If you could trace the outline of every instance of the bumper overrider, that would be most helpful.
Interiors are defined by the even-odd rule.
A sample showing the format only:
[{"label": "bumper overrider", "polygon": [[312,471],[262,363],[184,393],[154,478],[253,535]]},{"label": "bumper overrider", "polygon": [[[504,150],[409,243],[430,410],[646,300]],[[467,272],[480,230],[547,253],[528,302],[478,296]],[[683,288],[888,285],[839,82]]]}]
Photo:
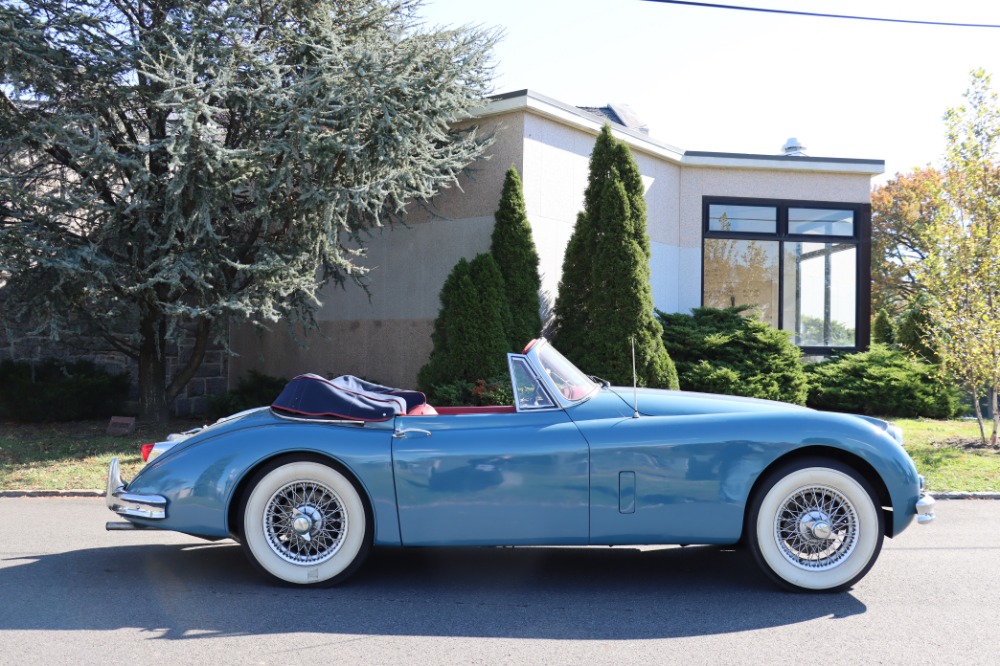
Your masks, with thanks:
[{"label": "bumper overrider", "polygon": [[920,525],[925,525],[934,521],[935,517],[934,511],[935,499],[931,496],[923,492],[924,486],[924,479],[921,475],[919,478],[921,494],[915,506],[917,517],[917,523]]},{"label": "bumper overrider", "polygon": [[[158,495],[150,495],[129,493],[125,491],[125,484],[121,478],[118,459],[114,457],[110,464],[107,483],[106,498],[106,504],[109,509],[126,518],[132,517],[157,520],[166,518],[167,499]],[[108,523],[108,529],[122,529],[121,524],[117,523]]]}]

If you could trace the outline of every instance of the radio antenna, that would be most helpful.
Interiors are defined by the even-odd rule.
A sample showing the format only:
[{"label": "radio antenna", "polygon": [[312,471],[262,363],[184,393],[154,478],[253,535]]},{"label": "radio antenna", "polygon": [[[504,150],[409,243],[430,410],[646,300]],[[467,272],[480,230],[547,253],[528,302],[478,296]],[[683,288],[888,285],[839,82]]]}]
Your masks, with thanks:
[{"label": "radio antenna", "polygon": [[631,342],[632,365],[633,375],[634,412],[633,418],[639,418],[640,415],[638,410],[637,401],[637,379],[635,359],[634,335],[630,338]]}]

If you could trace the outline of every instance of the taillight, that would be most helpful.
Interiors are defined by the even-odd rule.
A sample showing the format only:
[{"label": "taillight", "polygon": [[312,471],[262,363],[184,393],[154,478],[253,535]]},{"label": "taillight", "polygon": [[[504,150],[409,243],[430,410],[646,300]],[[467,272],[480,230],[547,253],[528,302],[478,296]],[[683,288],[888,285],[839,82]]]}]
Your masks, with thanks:
[{"label": "taillight", "polygon": [[155,443],[149,443],[141,446],[141,455],[144,462],[148,461],[149,456],[155,445]]}]

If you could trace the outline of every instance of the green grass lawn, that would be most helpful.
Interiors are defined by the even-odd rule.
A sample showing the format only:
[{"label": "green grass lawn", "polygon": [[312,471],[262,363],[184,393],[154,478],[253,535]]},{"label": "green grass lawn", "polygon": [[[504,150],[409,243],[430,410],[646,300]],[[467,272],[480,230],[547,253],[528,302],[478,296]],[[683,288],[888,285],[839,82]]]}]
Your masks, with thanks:
[{"label": "green grass lawn", "polygon": [[83,490],[104,489],[110,460],[115,456],[119,458],[123,478],[131,478],[142,465],[140,450],[142,444],[162,440],[169,433],[185,430],[196,425],[186,421],[160,426],[139,426],[134,434],[122,437],[106,436],[107,421],[85,421],[81,422],[50,424],[0,424],[0,490]]},{"label": "green grass lawn", "polygon": [[[954,420],[950,421],[893,419],[903,429],[906,447],[921,473],[925,476],[927,488],[933,492],[954,491],[981,492],[1000,492],[1000,451],[995,449],[965,448],[957,445],[956,439],[969,440],[980,440],[979,424],[974,420]],[[988,422],[987,437],[990,432]]]},{"label": "green grass lawn", "polygon": [[[107,421],[62,424],[18,425],[0,423],[0,490],[92,490],[104,488],[108,466],[112,457],[119,456],[123,478],[130,479],[142,465],[139,448],[142,444],[164,439],[168,433],[185,430],[199,423],[186,421],[160,426],[140,426],[135,434],[124,437],[110,437],[105,434]],[[960,420],[946,421],[894,419],[904,431],[907,448],[931,491],[1000,491],[1000,453],[996,450],[962,448],[955,439],[972,440],[980,438],[976,421]]]}]

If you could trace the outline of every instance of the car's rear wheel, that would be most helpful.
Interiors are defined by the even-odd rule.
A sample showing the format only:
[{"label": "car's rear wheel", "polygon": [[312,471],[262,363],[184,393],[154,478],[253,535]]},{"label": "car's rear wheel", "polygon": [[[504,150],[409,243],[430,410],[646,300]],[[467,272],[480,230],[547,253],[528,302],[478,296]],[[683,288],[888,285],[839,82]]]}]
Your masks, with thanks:
[{"label": "car's rear wheel", "polygon": [[307,459],[283,459],[262,468],[249,483],[242,507],[242,544],[251,562],[266,574],[282,582],[303,585],[331,585],[343,581],[359,567],[370,549],[372,540],[372,518],[365,501],[351,480],[338,470],[319,460]]},{"label": "car's rear wheel", "polygon": [[766,479],[754,496],[748,515],[747,541],[759,566],[771,578],[783,587],[797,591],[835,592],[847,589],[858,581],[870,570],[880,553],[884,536],[884,516],[869,481],[848,466],[833,460],[813,459],[794,462],[777,470]]}]

